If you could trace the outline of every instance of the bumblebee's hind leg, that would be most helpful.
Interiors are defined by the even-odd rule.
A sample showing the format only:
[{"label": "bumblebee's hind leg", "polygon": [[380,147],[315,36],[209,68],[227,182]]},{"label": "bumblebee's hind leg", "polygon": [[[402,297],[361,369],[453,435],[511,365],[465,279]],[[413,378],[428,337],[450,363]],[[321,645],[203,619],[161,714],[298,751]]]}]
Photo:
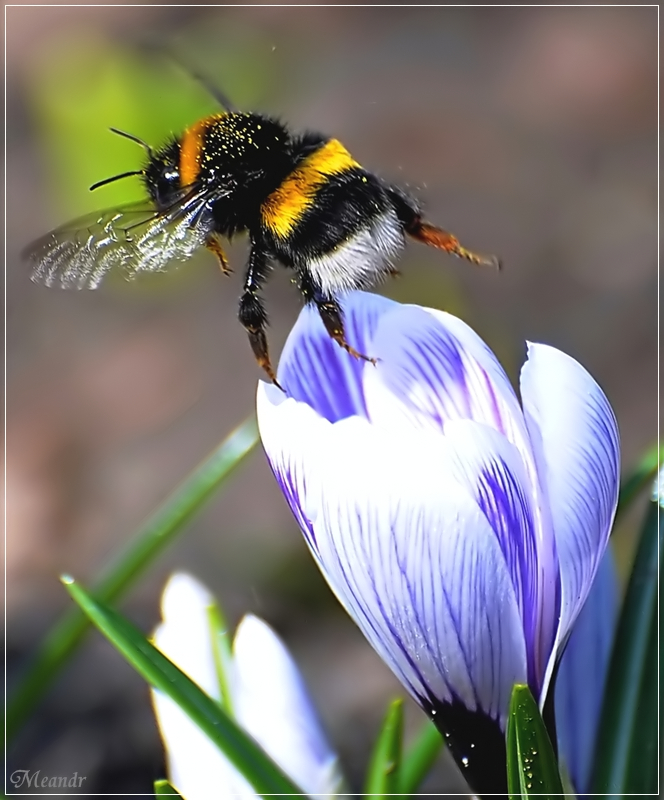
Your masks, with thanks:
[{"label": "bumblebee's hind leg", "polygon": [[492,255],[487,256],[475,253],[463,247],[454,235],[442,229],[422,221],[420,213],[412,201],[396,189],[389,189],[388,193],[393,203],[397,216],[402,224],[405,232],[412,238],[425,244],[445,251],[475,264],[489,266],[497,269],[501,269],[501,262],[496,256]]},{"label": "bumblebee's hind leg", "polygon": [[324,325],[328,333],[331,337],[336,342],[353,357],[359,359],[369,362],[375,365],[377,363],[377,359],[361,353],[351,346],[346,340],[345,335],[342,310],[336,300],[332,299],[321,299],[313,301],[315,302]]},{"label": "bumblebee's hind leg", "polygon": [[306,276],[302,276],[300,280],[300,287],[306,301],[315,304],[326,330],[331,338],[341,347],[353,357],[369,362],[375,365],[377,360],[358,351],[349,344],[346,339],[343,321],[343,312],[337,301],[333,298],[325,295],[314,287],[310,279]]},{"label": "bumblebee's hind leg", "polygon": [[266,373],[272,382],[279,388],[283,390],[278,381],[270,360],[266,332],[268,318],[259,292],[265,281],[269,272],[268,254],[253,244],[245,277],[244,286],[239,305],[239,320],[247,332],[251,348],[258,364]]}]

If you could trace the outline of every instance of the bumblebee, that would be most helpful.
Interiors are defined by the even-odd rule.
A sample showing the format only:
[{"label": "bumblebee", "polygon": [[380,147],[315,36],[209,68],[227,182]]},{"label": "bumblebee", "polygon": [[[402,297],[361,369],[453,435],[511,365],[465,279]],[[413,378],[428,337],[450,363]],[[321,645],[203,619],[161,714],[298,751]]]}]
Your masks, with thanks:
[{"label": "bumblebee", "polygon": [[260,293],[275,262],[291,270],[305,302],[316,305],[328,334],[353,357],[375,362],[370,356],[356,351],[345,338],[341,297],[350,290],[367,287],[396,271],[394,265],[408,237],[475,263],[498,266],[497,258],[480,256],[463,248],[453,235],[424,221],[418,204],[409,194],[361,167],[339,140],[311,132],[292,134],[282,122],[259,113],[244,113],[229,109],[200,120],[156,150],[135,136],[110,129],[140,144],[147,156],[141,168],[96,183],[91,190],[128,176],[140,176],[149,201],[91,214],[53,231],[29,246],[23,254],[35,265],[33,280],[50,286],[96,288],[109,270],[120,270],[130,279],[142,272],[162,271],[174,263],[188,260],[202,246],[215,254],[223,274],[231,272],[221,242],[243,232],[249,235],[249,254],[239,306],[239,319],[246,330],[256,360],[274,383],[278,385],[270,360],[266,332],[268,319]]}]

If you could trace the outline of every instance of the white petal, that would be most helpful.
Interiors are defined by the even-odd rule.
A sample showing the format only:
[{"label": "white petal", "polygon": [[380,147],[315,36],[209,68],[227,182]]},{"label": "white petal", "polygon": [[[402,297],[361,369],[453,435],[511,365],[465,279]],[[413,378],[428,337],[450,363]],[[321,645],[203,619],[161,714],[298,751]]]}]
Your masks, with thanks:
[{"label": "white petal", "polygon": [[284,771],[310,796],[328,795],[337,792],[341,779],[336,766],[337,760],[323,733],[297,668],[283,644],[272,630],[262,620],[250,615],[244,618],[237,630],[233,648],[236,671],[234,699],[238,720]]},{"label": "white petal", "polygon": [[371,428],[366,421],[355,417],[333,426],[333,436],[327,441],[321,480],[325,486],[320,512],[313,524],[323,571],[330,585],[380,655],[421,704],[459,700],[472,710],[480,709],[503,724],[513,683],[526,680],[525,643],[513,587],[495,536],[479,507],[455,478],[441,442],[422,432],[391,436]]},{"label": "white petal", "polygon": [[[155,712],[166,751],[169,780],[186,800],[209,800],[212,786],[225,797],[256,798],[254,792],[218,749],[188,716],[169,698],[157,690],[151,690]],[[174,574],[168,582],[162,597],[162,622],[155,631],[154,644],[209,695],[219,699],[219,690],[214,663],[207,609],[213,602],[212,595],[197,581],[186,574]]]},{"label": "white petal", "polygon": [[157,627],[153,636],[155,646],[160,650],[208,694],[216,699],[220,697],[219,687],[216,673],[208,617],[208,609],[214,605],[214,598],[202,584],[192,577],[183,573],[176,573],[171,576],[163,592],[161,605],[163,622]]},{"label": "white petal", "polygon": [[[521,390],[525,416],[535,453],[540,480],[548,499],[560,565],[561,607],[556,649],[563,643],[587,595],[607,542],[617,503],[620,465],[618,429],[614,414],[603,392],[586,370],[572,358],[550,346],[530,343],[528,359],[521,372]],[[551,673],[555,657],[555,651],[548,668]]]},{"label": "white petal", "polygon": [[306,404],[287,397],[275,386],[259,382],[257,393],[257,418],[262,443],[276,479],[315,556],[318,551],[312,524],[318,513],[321,487],[317,465],[320,457],[325,451],[325,443],[333,426]]},{"label": "white petal", "polygon": [[176,703],[159,691],[151,690],[154,710],[166,751],[168,776],[171,783],[185,800],[210,800],[211,795],[238,800],[256,800],[256,793],[225,757],[219,749],[179,707]]}]

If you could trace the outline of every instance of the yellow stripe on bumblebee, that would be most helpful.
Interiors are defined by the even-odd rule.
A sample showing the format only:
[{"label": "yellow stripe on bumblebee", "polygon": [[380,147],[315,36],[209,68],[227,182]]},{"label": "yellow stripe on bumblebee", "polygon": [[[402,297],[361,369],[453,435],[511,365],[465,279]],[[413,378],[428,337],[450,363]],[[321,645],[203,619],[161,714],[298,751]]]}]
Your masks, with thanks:
[{"label": "yellow stripe on bumblebee", "polygon": [[179,167],[181,186],[188,186],[193,184],[198,177],[200,172],[205,132],[214,124],[225,116],[225,114],[214,114],[199,121],[185,130],[182,138]]},{"label": "yellow stripe on bumblebee", "polygon": [[275,234],[282,238],[287,237],[306,211],[313,203],[318,189],[326,183],[329,177],[360,166],[338,140],[332,139],[305,159],[262,204],[261,211],[264,224]]}]

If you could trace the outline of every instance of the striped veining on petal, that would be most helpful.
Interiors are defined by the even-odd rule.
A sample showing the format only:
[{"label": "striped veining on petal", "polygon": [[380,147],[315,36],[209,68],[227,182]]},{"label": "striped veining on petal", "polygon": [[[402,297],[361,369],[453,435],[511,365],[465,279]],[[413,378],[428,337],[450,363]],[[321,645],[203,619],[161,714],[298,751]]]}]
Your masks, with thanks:
[{"label": "striped veining on petal", "polygon": [[366,407],[362,390],[362,375],[363,365],[340,348],[326,333],[315,309],[307,308],[300,319],[306,314],[310,317],[310,329],[305,335],[299,336],[291,348],[286,361],[282,358],[278,372],[278,380],[291,398],[309,405],[321,416],[331,423],[358,414],[366,417]]},{"label": "striped veining on petal", "polygon": [[300,526],[316,558],[317,544],[312,523],[316,514],[320,487],[317,467],[319,455],[325,451],[325,441],[329,434],[332,426],[307,405],[288,398],[275,386],[260,381],[257,393],[257,415],[261,439],[272,471],[296,520]]},{"label": "striped veining on petal", "polygon": [[446,438],[454,452],[455,475],[477,501],[495,535],[511,577],[522,619],[528,654],[528,674],[529,684],[534,692],[540,687],[552,644],[552,621],[542,619],[543,599],[546,593],[543,550],[547,540],[542,534],[540,516],[531,492],[527,473],[519,451],[498,432],[484,425],[467,420],[458,420],[446,426]]},{"label": "striped veining on petal", "polygon": [[538,687],[542,679],[535,661],[535,655],[537,651],[537,637],[539,630],[539,596],[536,571],[537,547],[534,518],[522,488],[504,461],[498,460],[491,464],[480,474],[478,485],[479,493],[478,498],[479,504],[496,535],[506,560],[507,566],[512,578],[523,619],[528,657],[528,672],[529,684],[533,687]]},{"label": "striped veining on petal", "polygon": [[[369,427],[365,437],[356,424],[327,454],[328,476],[320,513],[314,525],[322,567],[330,585],[377,650],[415,697],[451,702],[456,696],[469,708],[481,708],[503,722],[512,684],[526,678],[525,643],[513,590],[498,544],[479,508],[447,472],[440,475],[441,457],[435,449],[427,455],[429,437],[422,433],[413,451],[413,442],[387,442]],[[353,440],[357,457],[339,473],[336,451],[345,453]],[[496,604],[496,585],[501,603]]]},{"label": "striped veining on petal", "polygon": [[[328,421],[335,422],[354,415],[366,416],[366,406],[363,394],[362,376],[367,364],[344,351],[327,333],[315,306],[309,305],[301,313],[284,347],[278,370],[278,378],[289,397],[307,404]],[[380,318],[398,304],[379,296],[361,293],[353,293],[343,299],[341,305],[347,342],[359,352],[371,357],[373,335]]]},{"label": "striped veining on petal", "polygon": [[554,666],[555,651],[564,643],[578,612],[586,597],[607,543],[618,497],[620,460],[618,430],[614,414],[602,390],[586,370],[571,357],[547,345],[529,344],[528,359],[521,372],[521,385],[525,416],[537,460],[538,470],[550,503],[554,535],[560,563],[560,617],[553,657],[549,663],[545,680],[545,689]]}]

